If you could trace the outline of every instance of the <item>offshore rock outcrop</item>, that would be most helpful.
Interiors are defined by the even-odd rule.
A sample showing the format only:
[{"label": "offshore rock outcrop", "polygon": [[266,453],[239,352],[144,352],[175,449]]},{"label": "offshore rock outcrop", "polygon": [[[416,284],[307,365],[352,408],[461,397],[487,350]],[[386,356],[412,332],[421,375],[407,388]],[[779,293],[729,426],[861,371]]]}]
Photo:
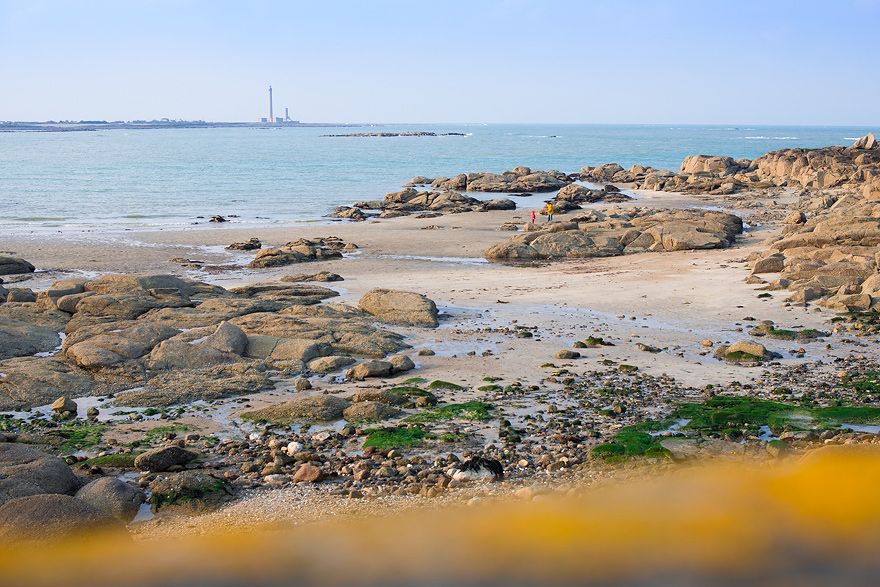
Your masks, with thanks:
[{"label": "offshore rock outcrop", "polygon": [[633,184],[638,189],[721,195],[749,190],[785,187],[820,189],[847,187],[870,190],[874,193],[880,191],[880,147],[873,135],[869,134],[855,142],[851,147],[835,146],[813,149],[797,148],[772,151],[753,160],[739,159],[724,156],[696,155],[686,157],[677,173],[639,165],[626,169],[615,163],[582,168],[580,178],[586,181]]},{"label": "offshore rock outcrop", "polygon": [[700,210],[657,210],[633,208],[624,210],[593,211],[566,221],[549,223],[495,245],[486,251],[485,258],[492,260],[520,260],[619,256],[627,253],[724,248],[729,247],[743,230],[742,220],[738,216],[720,212]]},{"label": "offshore rock outcrop", "polygon": [[484,172],[463,173],[452,177],[441,177],[432,179],[421,177],[414,178],[407,185],[418,185],[430,183],[432,188],[436,190],[446,190],[476,192],[512,193],[545,192],[556,191],[573,182],[572,178],[562,172],[554,170],[545,171],[533,170],[527,167],[521,166],[500,174]]}]

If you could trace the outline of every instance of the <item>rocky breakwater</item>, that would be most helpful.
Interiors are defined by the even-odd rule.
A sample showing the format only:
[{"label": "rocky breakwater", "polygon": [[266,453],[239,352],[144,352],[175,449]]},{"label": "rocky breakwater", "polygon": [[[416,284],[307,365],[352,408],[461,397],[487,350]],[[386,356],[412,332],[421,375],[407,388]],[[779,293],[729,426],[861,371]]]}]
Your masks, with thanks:
[{"label": "rocky breakwater", "polygon": [[168,275],[109,275],[93,280],[66,280],[38,294],[36,302],[0,304],[0,358],[0,409],[10,410],[45,405],[62,395],[72,398],[131,390],[116,396],[123,405],[156,406],[249,393],[273,386],[272,377],[307,372],[316,361],[322,372],[341,369],[360,358],[380,358],[406,348],[402,335],[384,329],[373,315],[348,305],[321,302],[338,295],[334,290],[311,284],[293,283],[258,284],[230,290]]},{"label": "rocky breakwater", "polygon": [[638,208],[594,210],[565,221],[547,223],[495,245],[486,251],[485,257],[490,260],[520,260],[617,256],[630,253],[724,248],[729,247],[743,230],[742,220],[738,216],[720,212],[700,210],[662,210]]}]

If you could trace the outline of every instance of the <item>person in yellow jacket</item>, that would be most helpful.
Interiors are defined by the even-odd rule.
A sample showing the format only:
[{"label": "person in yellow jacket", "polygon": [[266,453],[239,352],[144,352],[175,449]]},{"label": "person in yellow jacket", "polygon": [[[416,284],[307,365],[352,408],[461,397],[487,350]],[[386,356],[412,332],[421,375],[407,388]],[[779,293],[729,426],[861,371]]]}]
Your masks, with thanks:
[{"label": "person in yellow jacket", "polygon": [[546,206],[547,218],[547,222],[551,222],[553,218],[553,213],[554,211],[552,202],[547,202]]}]

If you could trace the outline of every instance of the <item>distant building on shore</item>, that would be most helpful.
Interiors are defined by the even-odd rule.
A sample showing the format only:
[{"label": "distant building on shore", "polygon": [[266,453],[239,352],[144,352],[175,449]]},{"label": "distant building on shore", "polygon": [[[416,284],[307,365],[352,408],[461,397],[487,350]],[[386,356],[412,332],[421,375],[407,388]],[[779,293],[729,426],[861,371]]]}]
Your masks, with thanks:
[{"label": "distant building on shore", "polygon": [[262,117],[258,120],[261,124],[278,125],[282,126],[286,124],[299,124],[299,120],[292,120],[289,115],[289,111],[288,107],[284,107],[284,118],[280,117],[276,118],[274,115],[274,111],[273,90],[271,84],[268,89],[269,95],[269,106],[268,117]]}]

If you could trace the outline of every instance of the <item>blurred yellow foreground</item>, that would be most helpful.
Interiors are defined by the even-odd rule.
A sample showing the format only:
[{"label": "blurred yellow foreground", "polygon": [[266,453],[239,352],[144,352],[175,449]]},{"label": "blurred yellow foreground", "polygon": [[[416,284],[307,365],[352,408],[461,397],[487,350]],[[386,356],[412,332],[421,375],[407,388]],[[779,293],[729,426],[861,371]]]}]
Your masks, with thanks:
[{"label": "blurred yellow foreground", "polygon": [[404,513],[395,517],[354,521],[342,518],[286,530],[242,528],[240,532],[197,538],[135,541],[117,536],[83,536],[68,543],[0,549],[0,583],[15,586],[108,585],[293,585],[565,585],[574,584],[689,585],[879,585],[880,576],[880,451],[836,446],[782,462],[689,467],[661,477],[621,481],[585,491],[578,497],[519,500]]}]

